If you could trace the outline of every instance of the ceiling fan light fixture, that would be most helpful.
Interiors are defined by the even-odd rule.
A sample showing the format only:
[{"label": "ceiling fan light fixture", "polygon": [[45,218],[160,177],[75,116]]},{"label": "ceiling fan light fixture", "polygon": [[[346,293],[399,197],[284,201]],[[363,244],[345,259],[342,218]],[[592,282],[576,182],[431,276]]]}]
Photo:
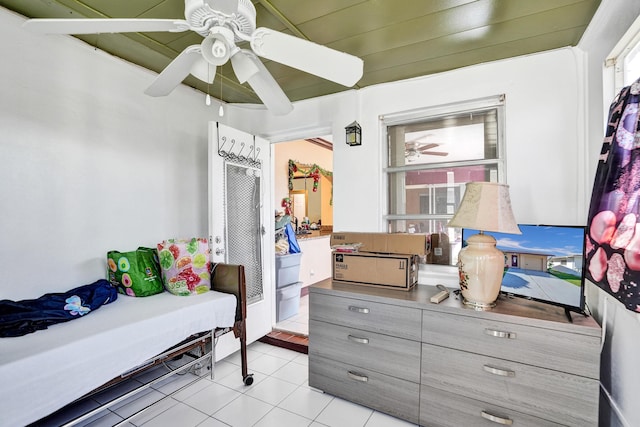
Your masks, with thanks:
[{"label": "ceiling fan light fixture", "polygon": [[260,71],[256,65],[252,57],[256,57],[250,51],[238,49],[231,55],[231,64],[238,81],[242,84],[246,82]]},{"label": "ceiling fan light fixture", "polygon": [[229,42],[229,36],[233,41],[233,32],[227,28],[221,27],[214,27],[209,34],[203,41],[201,45],[202,54],[206,61],[215,66],[220,66],[224,64],[229,60],[230,54],[230,47],[233,42]]}]

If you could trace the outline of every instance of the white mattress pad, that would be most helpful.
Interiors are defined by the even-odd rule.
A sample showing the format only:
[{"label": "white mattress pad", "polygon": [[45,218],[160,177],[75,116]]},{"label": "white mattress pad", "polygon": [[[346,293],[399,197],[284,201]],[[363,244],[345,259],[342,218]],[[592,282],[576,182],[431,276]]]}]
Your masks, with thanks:
[{"label": "white mattress pad", "polygon": [[117,300],[81,318],[51,326],[47,329],[20,337],[0,338],[0,426],[23,426],[41,418],[72,402],[110,380],[150,359],[195,333],[234,325],[236,302],[235,295],[211,291],[203,294],[181,297],[165,292],[151,296],[138,298],[119,295]]}]

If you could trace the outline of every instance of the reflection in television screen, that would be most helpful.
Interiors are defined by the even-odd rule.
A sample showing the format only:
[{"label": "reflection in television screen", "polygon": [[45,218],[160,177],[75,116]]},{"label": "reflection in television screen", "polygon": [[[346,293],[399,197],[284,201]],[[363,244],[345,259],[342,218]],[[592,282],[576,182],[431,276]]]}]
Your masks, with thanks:
[{"label": "reflection in television screen", "polygon": [[[497,240],[496,247],[505,254],[505,269],[501,288],[502,292],[516,296],[528,298],[564,307],[573,311],[584,312],[584,277],[583,270],[585,255],[585,226],[535,225],[520,224],[521,235],[490,232],[484,232]],[[462,229],[463,248],[470,236],[478,233],[478,230]]]}]

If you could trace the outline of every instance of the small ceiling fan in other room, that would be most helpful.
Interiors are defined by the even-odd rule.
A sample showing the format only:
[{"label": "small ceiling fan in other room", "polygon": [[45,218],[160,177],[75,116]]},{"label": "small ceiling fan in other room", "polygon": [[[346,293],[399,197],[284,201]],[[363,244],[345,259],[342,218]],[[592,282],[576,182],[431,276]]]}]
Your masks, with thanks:
[{"label": "small ceiling fan in other room", "polygon": [[[250,0],[185,0],[185,19],[29,19],[22,25],[30,31],[47,34],[85,34],[139,32],[176,32],[193,31],[204,37],[203,42],[185,48],[158,76],[144,92],[151,96],[166,96],[190,74],[207,83],[212,83],[215,76],[215,69],[230,60],[234,72],[240,83],[247,82],[269,110],[276,115],[285,115],[294,109],[289,99],[258,57],[262,57],[349,87],[354,86],[363,75],[363,62],[360,58],[293,36],[267,28],[256,28],[256,9]],[[251,49],[242,49],[237,46],[238,42],[248,42]]]},{"label": "small ceiling fan in other room", "polygon": [[434,151],[433,149],[442,145],[438,143],[433,143],[423,142],[423,140],[431,136],[426,134],[426,136],[419,138],[415,140],[405,142],[405,157],[410,161],[420,156],[448,156],[449,152],[439,151]]}]

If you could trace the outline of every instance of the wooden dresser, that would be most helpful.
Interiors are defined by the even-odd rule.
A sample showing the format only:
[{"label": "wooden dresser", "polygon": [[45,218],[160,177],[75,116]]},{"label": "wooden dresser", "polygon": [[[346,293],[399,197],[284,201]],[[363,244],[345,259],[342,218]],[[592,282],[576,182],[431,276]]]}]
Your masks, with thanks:
[{"label": "wooden dresser", "polygon": [[309,342],[309,385],[331,394],[424,426],[485,426],[507,425],[530,426],[596,426],[598,422],[600,328],[592,318],[573,313],[571,323],[558,307],[517,298],[502,299],[492,311],[477,311],[465,307],[455,295],[438,304],[429,303],[430,297],[439,291],[434,287],[418,286],[410,292],[344,284],[326,280],[310,287]]}]

